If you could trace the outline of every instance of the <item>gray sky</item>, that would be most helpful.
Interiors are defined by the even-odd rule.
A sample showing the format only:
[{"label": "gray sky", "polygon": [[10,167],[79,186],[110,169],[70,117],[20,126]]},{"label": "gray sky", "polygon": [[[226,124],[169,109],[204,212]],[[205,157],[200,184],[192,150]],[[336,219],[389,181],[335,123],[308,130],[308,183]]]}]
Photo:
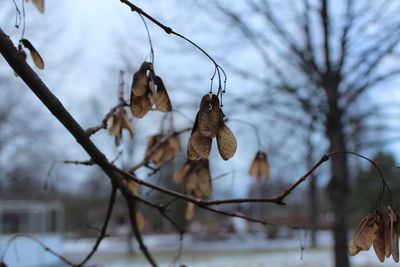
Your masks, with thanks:
[{"label": "gray sky", "polygon": [[[132,74],[149,54],[149,48],[145,28],[139,16],[117,0],[85,0],[51,1],[47,0],[45,15],[39,14],[30,2],[26,4],[26,36],[37,48],[46,62],[46,69],[38,72],[52,90],[85,128],[98,124],[111,107],[117,102],[116,93],[118,78],[118,71],[122,69],[127,72],[126,79],[127,89],[130,85]],[[166,35],[162,30],[148,22],[155,50],[155,69],[166,85],[174,106],[180,109],[193,120],[201,97],[208,92],[210,77],[214,69],[210,61],[197,50],[179,38]],[[257,59],[254,52],[245,41],[235,42],[235,35],[226,34],[226,27],[212,21],[211,17],[200,12],[183,0],[166,1],[135,1],[141,8],[178,32],[193,40],[218,60],[228,60],[260,70],[265,69]],[[289,136],[279,152],[280,156],[270,155],[272,170],[271,184],[276,179],[288,178],[289,182],[303,175],[306,167],[296,163],[304,152],[301,147],[294,152],[284,150],[288,147],[295,148],[299,140],[282,121],[266,121],[259,112],[250,111],[244,106],[232,104],[231,99],[246,96],[250,98],[259,96],[264,90],[227,69],[228,80],[224,111],[228,118],[237,118],[259,123],[264,149],[268,150],[281,141],[282,136]],[[238,139],[238,149],[234,158],[226,162],[220,158],[214,141],[211,159],[212,172],[214,176],[231,171],[236,172],[232,188],[230,175],[216,182],[215,186],[217,190],[235,192],[237,197],[245,196],[247,186],[255,180],[246,173],[258,148],[252,130],[247,126],[232,122],[228,123]],[[144,155],[146,136],[157,133],[162,115],[156,111],[142,119],[133,121],[138,129],[137,144],[138,151],[132,165]],[[57,136],[54,141],[54,146],[68,147],[59,159],[87,159],[82,151],[72,138],[67,135],[61,126],[57,125]],[[99,146],[107,152],[108,158],[113,158],[117,151],[113,146],[113,139],[104,132],[96,135],[94,139]],[[0,16],[0,25],[17,42],[20,32],[13,28],[14,20],[7,21]],[[82,170],[88,167],[62,166],[63,170],[70,171],[78,180],[82,179]],[[177,114],[175,120],[177,130],[191,125]],[[397,89],[390,98],[397,101],[400,97]],[[185,150],[188,134],[181,140]],[[392,150],[398,149],[400,145],[395,145]],[[148,171],[137,173],[143,176]],[[286,154],[286,161],[281,160]],[[388,98],[387,94],[381,98]]]}]

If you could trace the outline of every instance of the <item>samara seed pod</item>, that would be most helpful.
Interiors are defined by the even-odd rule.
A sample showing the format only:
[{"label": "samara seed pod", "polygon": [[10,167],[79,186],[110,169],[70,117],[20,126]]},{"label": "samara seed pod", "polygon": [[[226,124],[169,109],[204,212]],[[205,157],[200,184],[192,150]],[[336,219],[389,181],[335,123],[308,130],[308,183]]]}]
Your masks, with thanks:
[{"label": "samara seed pod", "polygon": [[185,219],[188,221],[192,220],[194,218],[195,212],[195,205],[193,203],[189,202],[187,202],[185,210]]},{"label": "samara seed pod", "polygon": [[156,97],[156,106],[159,111],[164,112],[171,112],[172,110],[172,106],[166,89],[163,83],[161,78],[159,76],[155,76],[155,80],[154,81],[157,88]]},{"label": "samara seed pod", "polygon": [[141,96],[137,96],[133,94],[131,94],[131,100],[130,107],[133,115],[138,118],[143,118],[147,113],[147,112],[151,110],[152,106],[152,105],[148,96],[145,94]]},{"label": "samara seed pod", "polygon": [[223,159],[226,160],[230,159],[235,154],[237,147],[237,143],[236,139],[231,130],[227,127],[223,121],[221,121],[221,125],[218,130],[217,136],[216,136],[218,148],[220,154]]},{"label": "samara seed pod", "polygon": [[381,262],[384,262],[385,258],[385,223],[381,213],[377,213],[377,223],[376,221],[377,227],[377,231],[375,235],[375,238],[373,242],[373,247],[376,254],[378,258]]},{"label": "samara seed pod", "polygon": [[203,99],[206,99],[202,105],[198,114],[198,129],[199,133],[205,137],[213,138],[216,136],[220,126],[221,118],[220,108],[219,101],[217,96],[213,94],[210,99],[208,94],[203,97]]},{"label": "samara seed pod", "polygon": [[21,39],[20,41],[24,47],[25,47],[29,50],[33,61],[36,67],[40,69],[44,69],[44,62],[38,51],[37,51],[29,40],[25,39]]},{"label": "samara seed pod", "polygon": [[379,221],[377,213],[373,213],[369,213],[366,217],[364,217],[361,221],[356,230],[349,244],[349,253],[352,257],[357,254],[361,251],[368,251],[372,244],[378,231],[378,227],[377,223],[378,219]]}]

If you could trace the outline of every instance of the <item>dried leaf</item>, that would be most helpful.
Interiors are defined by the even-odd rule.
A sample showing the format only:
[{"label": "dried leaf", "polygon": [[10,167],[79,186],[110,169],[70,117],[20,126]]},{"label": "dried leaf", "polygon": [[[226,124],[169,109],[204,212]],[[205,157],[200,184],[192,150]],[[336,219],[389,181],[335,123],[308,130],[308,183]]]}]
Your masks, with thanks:
[{"label": "dried leaf", "polygon": [[362,219],[355,232],[349,244],[349,254],[352,256],[356,255],[360,251],[364,250],[365,251],[369,250],[375,238],[375,236],[378,230],[377,220],[377,213],[370,213]]},{"label": "dried leaf", "polygon": [[188,201],[185,209],[185,219],[188,221],[192,220],[194,218],[195,212],[195,205],[193,203],[189,202]]},{"label": "dried leaf", "polygon": [[211,98],[207,95],[204,96],[202,100],[203,103],[198,114],[198,129],[199,133],[205,137],[214,138],[217,134],[218,130],[220,126],[221,116],[219,101],[217,96],[213,94]]},{"label": "dried leaf", "polygon": [[373,247],[376,254],[378,258],[381,262],[384,262],[385,258],[385,222],[380,213],[378,213],[377,216],[377,220],[376,222],[377,226],[377,230],[374,241],[373,242]]},{"label": "dried leaf", "polygon": [[40,55],[31,43],[31,42],[26,39],[21,39],[20,42],[30,51],[32,59],[37,68],[42,69],[44,69],[44,62],[41,56]]},{"label": "dried leaf", "polygon": [[138,210],[136,213],[136,220],[137,226],[140,232],[143,232],[145,225],[145,220],[142,214]]},{"label": "dried leaf", "polygon": [[[199,157],[205,158],[209,158],[208,157],[210,153],[212,144],[212,140],[210,138],[202,136],[202,135],[197,132],[199,131],[194,131],[196,132],[193,132],[189,139],[189,143],[192,147],[190,148],[190,152],[192,148],[193,149],[195,153],[194,153],[192,158],[196,155]],[[189,158],[191,158],[191,155],[189,155]]]},{"label": "dried leaf", "polygon": [[147,112],[151,110],[152,105],[148,96],[147,95],[147,94],[141,96],[137,96],[133,94],[131,94],[131,101],[130,106],[132,113],[135,117],[140,118],[144,117],[147,113]]},{"label": "dried leaf", "polygon": [[156,102],[156,106],[159,111],[164,112],[169,112],[172,110],[172,106],[166,89],[160,77],[159,76],[155,76],[155,83],[157,87]]},{"label": "dried leaf", "polygon": [[227,160],[231,158],[235,153],[237,148],[237,144],[236,139],[232,132],[222,121],[219,129],[217,135],[217,143],[219,152],[221,156],[224,160]]}]

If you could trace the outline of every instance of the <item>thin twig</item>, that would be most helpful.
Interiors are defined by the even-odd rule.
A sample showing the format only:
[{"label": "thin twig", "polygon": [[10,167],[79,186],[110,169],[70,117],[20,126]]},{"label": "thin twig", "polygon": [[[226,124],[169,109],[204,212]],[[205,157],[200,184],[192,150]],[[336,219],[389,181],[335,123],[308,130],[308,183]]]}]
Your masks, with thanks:
[{"label": "thin twig", "polygon": [[63,163],[68,164],[83,165],[91,166],[97,164],[92,160],[81,161],[75,160],[64,160]]}]

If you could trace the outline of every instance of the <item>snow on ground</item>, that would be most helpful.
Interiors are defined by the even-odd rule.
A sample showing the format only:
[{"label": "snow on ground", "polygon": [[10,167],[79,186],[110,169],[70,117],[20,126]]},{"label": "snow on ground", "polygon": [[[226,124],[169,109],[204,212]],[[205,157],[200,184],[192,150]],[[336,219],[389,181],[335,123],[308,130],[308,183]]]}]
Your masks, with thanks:
[{"label": "snow on ground", "polygon": [[[291,239],[266,240],[263,235],[232,235],[228,240],[200,241],[186,234],[181,245],[178,235],[145,235],[144,240],[160,266],[178,266],[184,264],[189,267],[240,267],[244,266],[255,267],[286,267],[290,266],[309,267],[328,267],[333,266],[333,255],[331,249],[332,238],[329,232],[321,232],[318,237],[320,247],[315,249],[306,248],[302,253],[301,246],[304,242],[299,236]],[[102,266],[119,267],[128,267],[150,266],[134,244],[134,249],[137,253],[131,254],[127,253],[128,244],[127,239],[119,238],[107,238],[101,245],[97,253],[91,262]],[[91,248],[95,239],[81,239],[77,240],[66,240],[64,247],[64,251],[69,258],[80,260]],[[398,266],[390,259],[384,263],[380,263],[372,249],[367,252],[362,252],[358,255],[350,258],[353,266],[362,267],[376,267]],[[179,253],[179,248],[182,244],[183,249],[179,261],[173,262]]]}]

